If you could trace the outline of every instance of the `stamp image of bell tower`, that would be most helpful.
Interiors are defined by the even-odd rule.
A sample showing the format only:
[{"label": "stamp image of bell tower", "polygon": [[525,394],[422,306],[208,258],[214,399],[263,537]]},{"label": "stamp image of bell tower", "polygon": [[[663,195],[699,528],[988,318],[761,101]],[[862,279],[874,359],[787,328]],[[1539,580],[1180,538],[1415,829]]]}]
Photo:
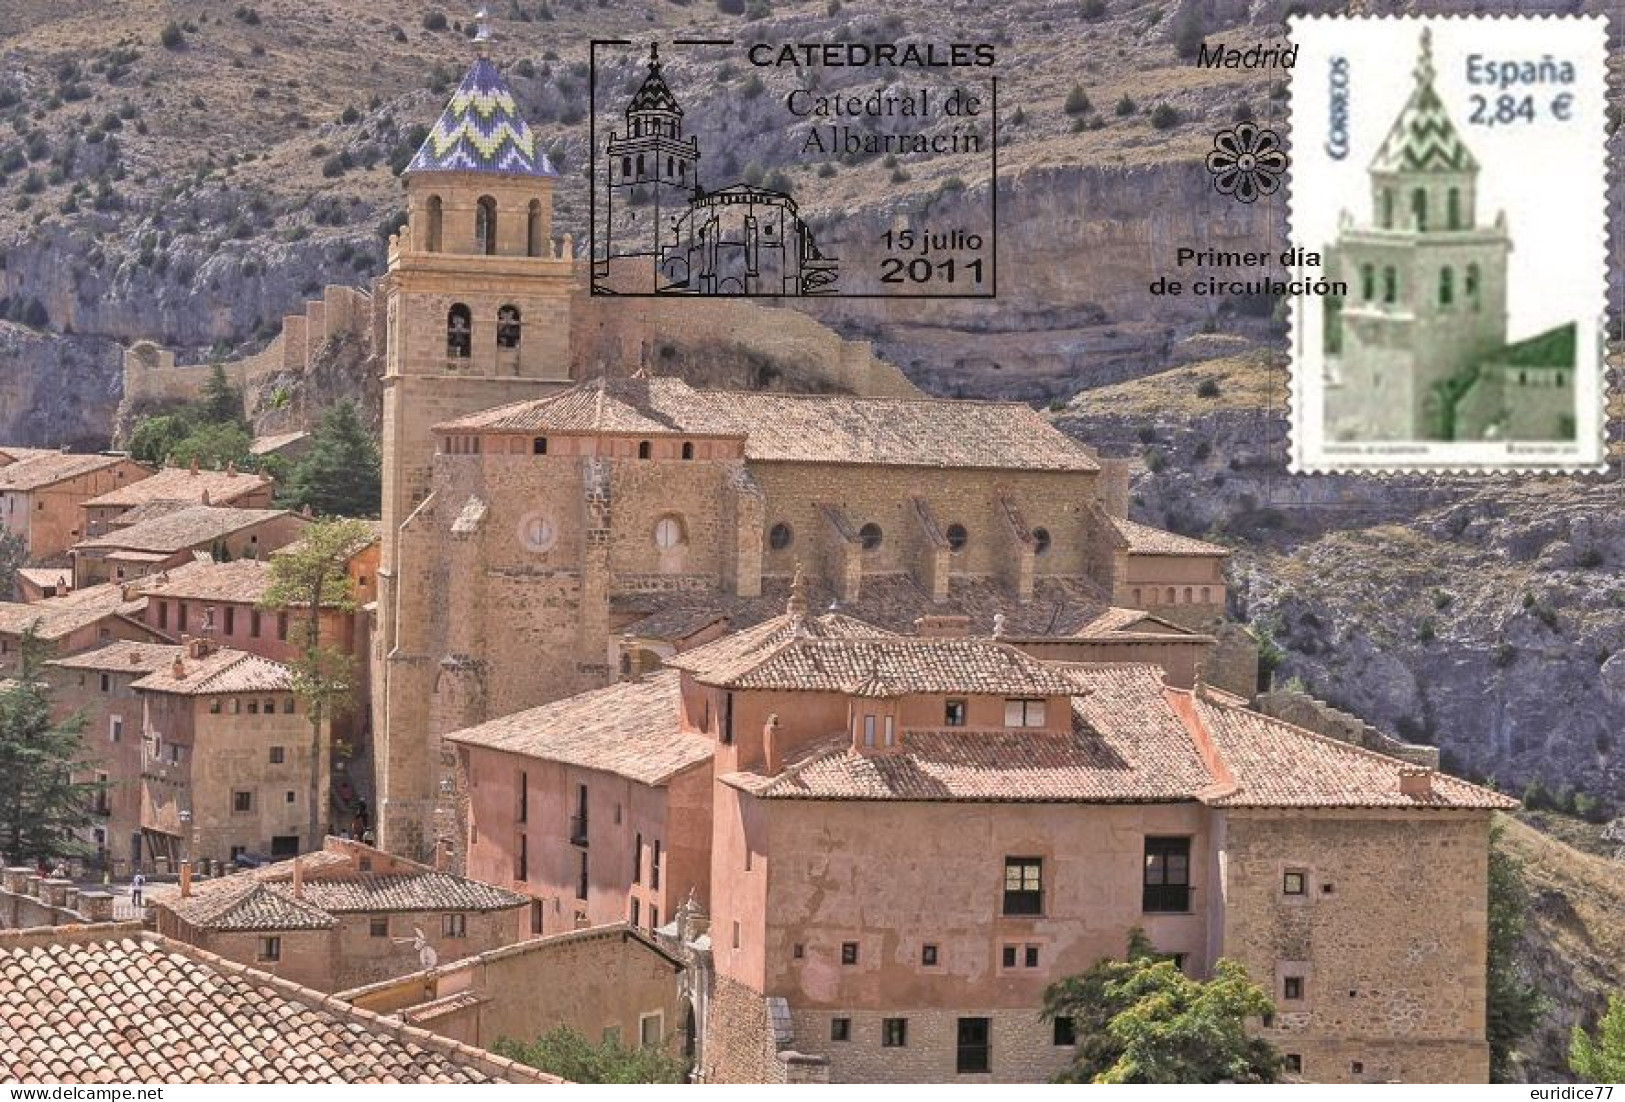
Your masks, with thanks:
[{"label": "stamp image of bell tower", "polygon": [[1498,410],[1468,394],[1482,388],[1484,367],[1507,347],[1507,262],[1511,245],[1504,211],[1486,226],[1479,217],[1477,194],[1480,164],[1461,137],[1435,87],[1431,32],[1423,29],[1411,94],[1368,168],[1373,224],[1359,225],[1344,211],[1331,263],[1350,289],[1346,300],[1327,303],[1324,339],[1327,370],[1325,411],[1329,437],[1346,440],[1450,440],[1494,434]]},{"label": "stamp image of bell tower", "polygon": [[653,293],[659,288],[662,240],[669,237],[670,221],[686,214],[697,189],[699,150],[696,137],[683,138],[682,110],[664,78],[657,45],[651,45],[646,78],[625,109],[626,132],[610,132],[604,162],[607,179],[601,256],[595,257],[594,284],[619,293]]}]

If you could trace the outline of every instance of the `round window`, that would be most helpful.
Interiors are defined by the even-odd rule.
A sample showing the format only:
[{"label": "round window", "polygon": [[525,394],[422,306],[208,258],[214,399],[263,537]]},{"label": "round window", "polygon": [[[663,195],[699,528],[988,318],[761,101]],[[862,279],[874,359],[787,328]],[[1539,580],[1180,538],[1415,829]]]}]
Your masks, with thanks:
[{"label": "round window", "polygon": [[1032,534],[1035,553],[1041,555],[1049,550],[1051,543],[1051,536],[1047,529],[1041,527],[1033,530]]},{"label": "round window", "polygon": [[948,526],[945,533],[950,549],[955,552],[962,551],[968,541],[968,533],[963,525],[955,523]]},{"label": "round window", "polygon": [[657,521],[654,531],[654,541],[657,547],[662,550],[667,550],[678,546],[685,542],[685,536],[681,519],[675,516],[666,516]]},{"label": "round window", "polygon": [[883,534],[880,526],[871,522],[862,526],[859,533],[862,550],[871,551],[880,547],[883,538]]},{"label": "round window", "polygon": [[790,546],[792,539],[792,531],[788,523],[781,522],[773,524],[769,532],[769,545],[772,550],[782,550]]}]

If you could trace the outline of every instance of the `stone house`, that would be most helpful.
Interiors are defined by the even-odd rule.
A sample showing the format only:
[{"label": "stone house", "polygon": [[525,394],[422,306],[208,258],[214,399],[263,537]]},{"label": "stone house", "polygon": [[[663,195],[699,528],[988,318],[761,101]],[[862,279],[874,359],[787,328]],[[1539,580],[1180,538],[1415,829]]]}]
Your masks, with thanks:
[{"label": "stone house", "polygon": [[72,571],[70,567],[64,565],[53,567],[18,567],[15,581],[16,599],[23,603],[31,603],[66,595],[72,591]]},{"label": "stone house", "polygon": [[143,623],[144,598],[117,585],[99,584],[86,589],[76,589],[63,596],[34,603],[0,602],[0,671],[14,672],[20,657],[21,639],[31,627],[49,655],[71,654],[115,640],[152,640],[163,638]]},{"label": "stone house", "polygon": [[192,561],[199,554],[207,554],[216,560],[258,558],[296,539],[310,520],[288,511],[197,505],[174,509],[165,503],[153,510],[149,503],[147,516],[137,522],[81,541],[73,546],[74,585],[81,588],[97,582],[132,580]]},{"label": "stone house", "polygon": [[224,471],[201,470],[195,463],[188,468],[164,467],[143,478],[86,500],[83,504],[83,534],[85,538],[99,537],[131,523],[123,518],[133,510],[163,505],[176,509],[190,505],[209,505],[261,509],[272,506],[273,480],[257,473],[239,472],[230,464]]},{"label": "stone house", "polygon": [[[665,1046],[674,1054],[693,1056],[695,1022],[680,1002],[678,978],[685,966],[658,943],[621,923],[547,935],[337,994],[341,1000],[469,1045],[486,1048],[502,1037],[529,1041],[558,1028],[569,1028],[592,1042],[614,1039],[625,1045]],[[536,998],[535,992],[569,992],[568,998]]]},{"label": "stone house", "polygon": [[150,471],[123,455],[28,452],[16,461],[0,467],[0,520],[8,531],[24,541],[29,561],[37,563],[64,554],[85,535],[82,507],[86,501],[145,479]]},{"label": "stone house", "polygon": [[[152,889],[151,908],[160,934],[328,993],[386,981],[423,969],[425,959],[459,960],[516,943],[528,930],[528,900],[515,893],[392,856],[358,842],[328,836],[321,849],[302,856],[210,880],[196,879],[186,870],[179,885]],[[268,949],[273,938],[278,951]]]},{"label": "stone house", "polygon": [[[465,770],[470,866],[507,884],[516,852],[584,854],[592,881],[583,904],[587,918],[643,904],[648,865],[612,809],[644,809],[636,827],[644,839],[681,837],[709,855],[708,883],[691,872],[695,854],[667,858],[710,916],[700,1014],[700,1075],[711,1081],[1044,1081],[1071,1058],[1070,1032],[1037,1016],[1045,985],[1122,951],[1135,926],[1193,975],[1206,975],[1220,955],[1240,960],[1279,1008],[1263,1032],[1299,1075],[1319,1081],[1483,1080],[1488,818],[1514,801],[1423,767],[1311,733],[1248,709],[1242,699],[1205,686],[1177,688],[1155,664],[1042,660],[997,636],[897,635],[840,615],[811,616],[799,584],[786,615],[672,657],[665,672],[449,735]],[[710,807],[673,807],[674,784],[636,782],[614,761],[698,759],[709,742]],[[578,748],[564,737],[574,706],[601,719]],[[572,816],[585,785],[589,824],[578,838]],[[660,701],[676,701],[663,726],[644,717]],[[566,776],[575,789],[530,780]]]}]

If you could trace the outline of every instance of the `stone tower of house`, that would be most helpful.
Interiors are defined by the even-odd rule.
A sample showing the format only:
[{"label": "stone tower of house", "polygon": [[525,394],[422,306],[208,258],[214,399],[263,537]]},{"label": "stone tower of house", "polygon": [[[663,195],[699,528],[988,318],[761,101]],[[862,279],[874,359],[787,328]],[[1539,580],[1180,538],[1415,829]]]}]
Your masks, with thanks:
[{"label": "stone tower of house", "polygon": [[600,285],[624,293],[651,293],[661,282],[659,267],[662,242],[669,240],[670,225],[687,213],[689,201],[696,192],[700,154],[696,137],[683,138],[682,110],[664,79],[657,46],[651,46],[647,77],[625,108],[626,133],[611,132],[606,146],[603,255],[595,275]]},{"label": "stone tower of house", "polygon": [[1436,90],[1430,31],[1423,29],[1413,91],[1369,167],[1373,223],[1358,226],[1346,215],[1334,249],[1336,270],[1349,285],[1348,298],[1327,315],[1332,356],[1338,364],[1328,407],[1337,429],[1358,439],[1441,439],[1450,437],[1454,389],[1470,383],[1470,370],[1507,343],[1506,274],[1510,242],[1503,214],[1485,226],[1476,207],[1479,165],[1456,128]]},{"label": "stone tower of house", "polygon": [[428,495],[435,444],[431,426],[467,413],[542,396],[570,382],[570,240],[555,245],[551,232],[554,171],[495,64],[482,55],[474,63],[405,173],[409,223],[391,243],[386,277],[387,343],[383,407],[383,541],[379,579],[379,631],[373,703],[381,825],[386,845],[422,830],[433,813],[439,762],[426,760],[438,751],[421,735],[432,661],[402,642],[400,626],[421,620],[439,593],[399,583],[400,528]]}]

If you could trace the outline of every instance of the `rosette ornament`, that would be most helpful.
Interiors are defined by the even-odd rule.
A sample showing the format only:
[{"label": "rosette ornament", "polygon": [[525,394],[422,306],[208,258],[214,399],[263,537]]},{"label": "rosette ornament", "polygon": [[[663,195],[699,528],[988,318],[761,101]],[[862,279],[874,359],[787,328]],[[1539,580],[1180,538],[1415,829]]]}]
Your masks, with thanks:
[{"label": "rosette ornament", "polygon": [[1244,203],[1252,203],[1261,195],[1273,194],[1279,187],[1281,178],[1290,162],[1282,147],[1280,138],[1274,131],[1260,128],[1250,123],[1241,123],[1233,128],[1219,132],[1214,138],[1214,149],[1207,154],[1206,167],[1213,176],[1215,189]]}]

